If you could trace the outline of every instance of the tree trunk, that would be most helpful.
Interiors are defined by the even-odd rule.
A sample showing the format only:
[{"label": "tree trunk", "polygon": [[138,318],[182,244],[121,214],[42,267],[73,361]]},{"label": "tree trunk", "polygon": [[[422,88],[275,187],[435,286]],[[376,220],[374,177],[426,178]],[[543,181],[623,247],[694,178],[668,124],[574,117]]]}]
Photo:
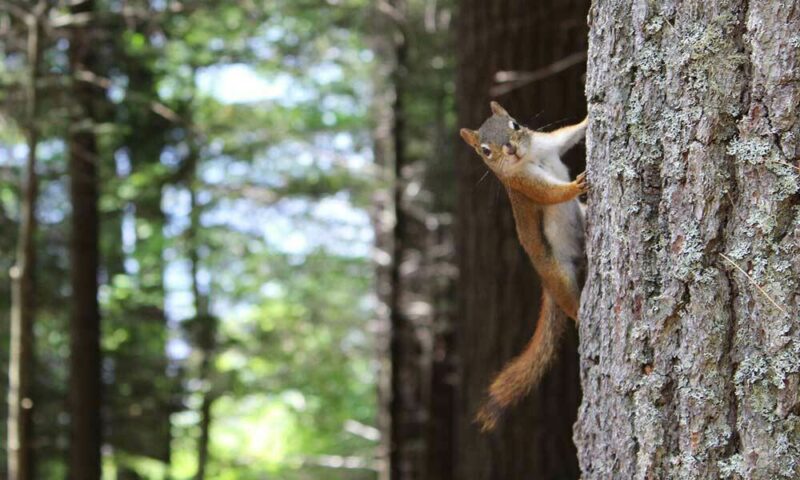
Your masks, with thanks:
[{"label": "tree trunk", "polygon": [[[98,196],[98,149],[94,129],[97,116],[96,104],[103,94],[91,85],[75,79],[73,97],[82,112],[73,126],[68,140],[72,211],[71,262],[72,306],[70,328],[71,339],[70,380],[70,398],[71,430],[69,476],[71,480],[97,480],[101,474],[101,434],[100,319],[97,295],[98,291],[99,243]],[[91,27],[74,28],[70,43],[70,66],[73,76],[82,70],[95,71],[95,44],[92,38]],[[87,0],[70,8],[72,14],[91,13],[94,9],[94,0]]]},{"label": "tree trunk", "polygon": [[382,90],[391,107],[376,112],[384,136],[375,136],[376,163],[385,174],[389,188],[379,203],[383,209],[376,225],[378,244],[392,261],[377,273],[389,319],[389,355],[391,370],[389,385],[382,393],[389,400],[387,422],[381,425],[389,435],[389,469],[392,480],[447,480],[453,477],[453,406],[455,391],[452,354],[453,280],[454,275],[451,230],[454,185],[448,179],[452,178],[452,118],[445,114],[452,103],[452,64],[443,60],[437,67],[431,69],[431,58],[437,58],[451,43],[450,2],[428,2],[392,0],[389,11],[381,14],[380,42],[376,49],[380,58],[386,58]]},{"label": "tree trunk", "polygon": [[575,435],[584,479],[717,478],[778,479],[800,478],[800,277],[800,219],[797,158],[800,151],[800,58],[799,54],[800,1],[752,2],[741,0],[631,2],[597,2],[593,6],[587,88],[591,119],[588,137],[590,190],[587,240],[590,265],[581,312],[581,369],[584,397]]},{"label": "tree trunk", "polygon": [[196,480],[205,480],[209,457],[210,428],[212,419],[212,408],[214,399],[211,392],[204,392],[200,412],[200,435],[198,439],[198,468],[195,477]]},{"label": "tree trunk", "polygon": [[419,269],[418,258],[414,257],[411,244],[413,240],[407,207],[409,200],[406,195],[408,167],[406,128],[407,128],[406,95],[408,71],[408,8],[405,0],[391,0],[390,4],[401,19],[394,33],[394,68],[392,79],[394,90],[394,102],[392,108],[392,126],[393,170],[392,201],[394,222],[392,234],[392,263],[389,270],[391,289],[388,300],[390,323],[391,390],[390,411],[391,425],[390,480],[402,480],[421,479],[424,473],[425,445],[424,441],[426,406],[424,400],[427,378],[426,363],[423,358],[425,347],[422,343],[421,332],[409,311],[409,294],[405,272]]},{"label": "tree trunk", "polygon": [[198,187],[197,172],[200,153],[193,132],[190,136],[190,152],[187,160],[190,170],[188,182],[190,197],[190,224],[187,237],[191,270],[191,281],[195,313],[195,327],[197,331],[196,345],[200,352],[201,360],[198,377],[203,385],[201,406],[199,414],[199,435],[197,445],[197,469],[194,480],[202,480],[206,478],[209,459],[210,431],[212,420],[212,409],[216,394],[214,386],[213,371],[213,359],[216,348],[216,340],[217,320],[210,312],[208,292],[201,291],[199,275],[200,263],[200,236],[202,207],[198,203],[197,194]]},{"label": "tree trunk", "polygon": [[[149,108],[158,97],[157,88],[159,77],[154,66],[157,49],[146,48],[132,52],[126,48],[126,41],[120,34],[112,52],[127,81],[126,99],[114,108],[115,122],[126,124],[125,134],[119,138],[125,156],[119,157],[125,164],[125,174],[131,176],[123,181],[133,186],[136,178],[146,178],[149,186],[137,190],[136,195],[124,204],[125,217],[134,223],[135,241],[127,256],[139,268],[130,272],[137,291],[119,310],[111,311],[103,323],[109,328],[122,328],[128,332],[129,340],[106,355],[104,362],[114,373],[114,384],[107,389],[104,402],[108,412],[105,442],[112,446],[115,452],[135,456],[143,456],[169,463],[171,454],[171,432],[169,419],[176,407],[177,378],[167,374],[169,360],[166,353],[167,333],[164,280],[166,265],[165,256],[160,253],[167,243],[164,232],[167,219],[162,207],[162,195],[166,174],[162,172],[161,155],[167,143],[167,137],[174,127]],[[128,24],[129,31],[149,39],[152,26],[146,17]],[[103,218],[105,230],[110,231],[109,221],[117,220],[107,213]],[[119,235],[119,231],[112,236],[101,237],[107,242],[102,247],[118,247],[108,242]],[[105,265],[112,259],[108,248],[103,250]],[[130,468],[126,462],[120,462],[121,468]],[[107,37],[114,32],[103,32]]]},{"label": "tree trunk", "polygon": [[[481,435],[472,419],[485,397],[491,379],[509,359],[521,352],[533,332],[539,308],[539,283],[528,258],[518,242],[506,193],[472,150],[462,144],[456,155],[460,204],[457,220],[457,242],[460,265],[460,313],[456,331],[461,373],[458,409],[456,476],[460,479],[566,479],[578,477],[576,454],[572,439],[572,425],[576,417],[580,395],[577,372],[576,335],[571,328],[555,365],[530,397],[509,412],[495,434]],[[542,126],[552,121],[578,121],[584,112],[582,68],[579,61],[585,49],[585,21],[587,2],[550,0],[545,2],[462,0],[458,30],[459,59],[457,93],[459,127],[477,128],[490,115],[489,102],[495,74],[500,71],[529,72],[548,70],[548,74],[536,74],[540,81],[504,85],[509,91],[497,99],[521,122],[528,124],[537,112],[545,112],[531,127]],[[554,68],[552,63],[563,60],[564,68]]]},{"label": "tree trunk", "polygon": [[33,326],[35,319],[36,293],[34,277],[36,266],[35,238],[37,229],[36,208],[38,193],[38,180],[36,171],[39,137],[38,122],[38,93],[37,82],[39,78],[41,45],[41,19],[45,9],[45,2],[39,2],[34,13],[29,15],[27,48],[29,68],[25,129],[28,151],[25,182],[23,186],[16,262],[11,271],[12,289],[12,302],[10,316],[10,345],[7,443],[9,480],[29,480],[34,478],[33,467],[33,420],[32,375],[34,359],[34,339]]},{"label": "tree trunk", "polygon": [[[215,344],[216,320],[206,309],[204,313],[198,313],[197,321],[201,322],[196,326],[200,329],[200,346],[202,356],[199,374],[199,378],[205,389],[201,392],[202,400],[199,415],[199,433],[197,445],[197,470],[195,480],[202,480],[206,478],[210,455],[209,449],[210,443],[210,435],[212,420],[212,409],[216,396],[212,374]],[[195,294],[198,294],[196,275],[196,257],[192,259]],[[207,300],[204,296],[195,302],[207,305]]]}]

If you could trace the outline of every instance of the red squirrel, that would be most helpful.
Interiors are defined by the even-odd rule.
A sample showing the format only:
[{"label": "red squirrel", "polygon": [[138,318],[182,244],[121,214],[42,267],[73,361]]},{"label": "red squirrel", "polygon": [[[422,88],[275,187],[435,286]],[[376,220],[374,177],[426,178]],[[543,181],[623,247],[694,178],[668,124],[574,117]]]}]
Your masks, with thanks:
[{"label": "red squirrel", "polygon": [[460,135],[478,154],[506,188],[511,203],[519,239],[541,279],[543,288],[540,316],[534,334],[523,352],[508,363],[491,383],[488,399],[478,413],[477,420],[484,431],[493,430],[505,409],[515,404],[537,384],[552,363],[569,317],[577,323],[580,297],[586,266],[582,207],[576,198],[588,189],[584,171],[573,181],[569,181],[568,171],[560,157],[584,137],[588,120],[547,133],[533,131],[519,124],[497,102],[491,102],[492,114],[478,130],[461,129]]}]

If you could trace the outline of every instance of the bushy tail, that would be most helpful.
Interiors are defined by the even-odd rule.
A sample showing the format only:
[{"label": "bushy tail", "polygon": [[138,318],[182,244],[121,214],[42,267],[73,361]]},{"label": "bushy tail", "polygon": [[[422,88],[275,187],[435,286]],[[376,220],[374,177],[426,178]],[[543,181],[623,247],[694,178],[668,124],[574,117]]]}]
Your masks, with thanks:
[{"label": "bushy tail", "polygon": [[567,324],[567,316],[559,309],[550,295],[545,291],[543,295],[540,314],[534,334],[523,352],[507,364],[494,380],[489,389],[489,398],[477,414],[476,420],[481,426],[481,430],[485,432],[493,429],[505,410],[516,403],[527,394],[541,379],[550,366],[557,352],[560,340]]}]

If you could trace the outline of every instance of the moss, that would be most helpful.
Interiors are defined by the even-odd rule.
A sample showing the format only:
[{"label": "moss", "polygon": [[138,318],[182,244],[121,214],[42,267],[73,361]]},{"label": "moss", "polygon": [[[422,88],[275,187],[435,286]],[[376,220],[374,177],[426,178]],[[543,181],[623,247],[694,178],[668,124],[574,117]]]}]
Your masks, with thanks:
[{"label": "moss", "polygon": [[644,26],[644,33],[650,36],[657,34],[662,28],[665,23],[663,17],[657,15],[652,17],[648,20]]},{"label": "moss", "polygon": [[778,202],[795,194],[800,189],[797,170],[787,163],[773,147],[772,143],[767,139],[758,137],[750,139],[735,138],[728,146],[727,153],[742,161],[752,165],[764,165],[774,174],[778,177],[778,181],[773,183],[770,192]]},{"label": "moss", "polygon": [[751,210],[746,222],[749,226],[758,228],[764,235],[771,235],[773,231],[777,226],[777,220],[771,209],[773,203],[759,203],[756,207]]},{"label": "moss", "polygon": [[761,380],[765,377],[769,369],[769,365],[766,358],[761,356],[750,356],[741,362],[734,376],[734,380],[736,387],[736,394],[740,397],[744,395],[746,387],[752,385]]},{"label": "moss", "polygon": [[750,252],[750,244],[746,242],[740,242],[733,247],[726,255],[732,259],[736,260],[740,260],[745,258]]},{"label": "moss", "polygon": [[796,171],[787,165],[773,162],[769,164],[772,171],[779,177],[771,189],[771,193],[775,196],[775,201],[782,201],[792,196],[800,190],[800,184],[798,184],[798,175]]},{"label": "moss", "polygon": [[781,458],[779,474],[783,475],[787,478],[791,478],[796,479],[798,470],[798,453],[800,453],[797,443],[789,438],[786,432],[781,432],[777,437],[775,444],[775,454]]},{"label": "moss", "polygon": [[643,76],[649,76],[661,70],[663,63],[663,54],[658,47],[648,43],[641,49],[637,53],[635,60],[636,65]]},{"label": "moss", "polygon": [[697,224],[686,225],[687,230],[684,234],[684,241],[680,253],[675,271],[676,278],[685,281],[689,281],[702,273],[702,261],[704,257],[705,246],[701,240]]},{"label": "moss", "polygon": [[740,454],[735,454],[717,462],[721,478],[727,479],[728,478],[741,478],[745,477],[747,472],[743,456]]},{"label": "moss", "polygon": [[[771,368],[772,372],[771,379],[772,384],[781,390],[785,388],[787,377],[800,372],[800,353],[796,343],[795,348],[783,350],[773,357]],[[779,335],[788,333],[791,325],[785,324],[782,332],[775,332]]]},{"label": "moss", "polygon": [[727,153],[750,164],[755,165],[762,163],[765,158],[769,155],[772,145],[769,141],[761,138],[748,139],[736,138],[728,144]]}]

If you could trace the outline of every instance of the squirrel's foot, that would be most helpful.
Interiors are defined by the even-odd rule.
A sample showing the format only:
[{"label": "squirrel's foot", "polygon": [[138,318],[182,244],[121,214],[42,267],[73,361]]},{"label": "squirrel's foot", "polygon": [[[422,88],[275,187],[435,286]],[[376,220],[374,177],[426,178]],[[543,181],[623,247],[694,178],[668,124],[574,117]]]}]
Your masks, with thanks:
[{"label": "squirrel's foot", "polygon": [[578,175],[573,183],[575,184],[581,194],[587,193],[589,189],[589,185],[586,176],[586,172],[584,171]]}]

